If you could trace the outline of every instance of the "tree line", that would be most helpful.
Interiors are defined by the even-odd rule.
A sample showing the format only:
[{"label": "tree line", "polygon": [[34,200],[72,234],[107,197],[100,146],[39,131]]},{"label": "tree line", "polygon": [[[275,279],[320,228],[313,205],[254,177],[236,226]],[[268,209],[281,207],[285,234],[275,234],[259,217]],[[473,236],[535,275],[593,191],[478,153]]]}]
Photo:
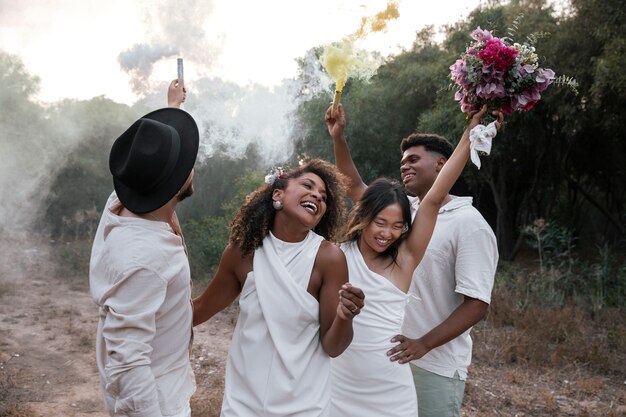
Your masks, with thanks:
[{"label": "tree line", "polygon": [[[346,134],[356,163],[367,182],[379,176],[399,178],[400,140],[415,131],[437,133],[457,142],[464,125],[464,117],[454,99],[454,89],[449,88],[449,67],[471,42],[470,33],[477,27],[492,30],[496,36],[507,36],[514,21],[520,21],[514,37],[522,41],[536,32],[544,34],[535,44],[542,63],[560,75],[572,76],[578,83],[578,96],[570,89],[553,85],[532,112],[510,115],[494,143],[492,155],[486,158],[480,171],[468,167],[457,192],[474,196],[477,206],[496,231],[502,259],[513,260],[525,241],[524,227],[539,219],[571,231],[581,244],[623,244],[625,235],[626,145],[623,124],[626,114],[625,76],[622,68],[626,44],[623,2],[617,1],[574,0],[564,14],[559,15],[544,1],[513,1],[503,5],[494,2],[473,11],[468,18],[447,28],[443,44],[435,43],[433,28],[427,28],[418,33],[412,48],[388,60],[370,81],[349,80],[342,99],[349,118]],[[320,97],[304,104],[300,109],[300,120],[306,133],[300,138],[298,150],[302,153],[332,159],[332,147],[325,131],[322,115],[328,103],[328,97]]]},{"label": "tree line", "polygon": [[[445,28],[445,40],[436,43],[434,27],[428,27],[417,33],[412,47],[386,59],[371,80],[349,79],[341,99],[349,117],[346,133],[357,166],[366,182],[381,176],[399,178],[400,140],[415,131],[437,133],[457,142],[465,122],[450,85],[449,68],[471,41],[469,34],[477,27],[492,30],[496,36],[505,36],[517,19],[515,39],[523,40],[535,33],[545,34],[535,43],[542,65],[578,81],[578,94],[554,84],[531,112],[511,115],[496,139],[491,157],[483,158],[482,169],[468,168],[454,193],[473,196],[475,204],[491,224],[497,236],[501,259],[514,260],[520,249],[540,243],[547,255],[567,250],[602,245],[622,255],[626,230],[626,143],[623,125],[626,114],[626,22],[622,0],[571,0],[559,14],[544,0],[520,0],[507,2],[489,1],[474,10],[467,18]],[[102,205],[112,189],[107,155],[114,138],[137,117],[151,110],[146,99],[128,107],[100,96],[86,101],[66,100],[45,106],[33,100],[39,83],[16,57],[0,52],[1,107],[0,120],[3,130],[2,148],[22,157],[6,162],[24,177],[37,172],[37,184],[28,184],[22,206],[35,205],[35,227],[55,240],[78,240],[88,238],[94,232]],[[195,179],[196,195],[181,205],[181,215],[197,274],[206,274],[215,267],[227,238],[230,218],[247,193],[261,184],[266,168],[259,161],[260,150],[251,145],[243,158],[235,159],[219,151],[197,163]],[[324,124],[324,114],[331,98],[330,92],[320,90],[315,78],[322,48],[318,46],[299,61],[302,91],[313,98],[302,102],[293,116],[295,125],[291,140],[297,145],[291,161],[276,161],[276,165],[316,156],[332,161],[332,144]],[[14,194],[4,191],[5,206]]]}]

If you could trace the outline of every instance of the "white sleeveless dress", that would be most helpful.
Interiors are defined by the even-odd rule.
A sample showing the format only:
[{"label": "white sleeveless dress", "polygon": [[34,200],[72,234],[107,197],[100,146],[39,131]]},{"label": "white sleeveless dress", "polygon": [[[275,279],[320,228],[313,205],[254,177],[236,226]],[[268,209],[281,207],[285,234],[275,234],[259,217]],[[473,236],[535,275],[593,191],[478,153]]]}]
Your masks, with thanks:
[{"label": "white sleeveless dress", "polygon": [[221,413],[221,417],[257,417],[261,416],[328,417],[330,407],[330,359],[321,346],[319,335],[319,303],[307,290],[308,285],[317,253],[323,238],[311,231],[303,242],[291,243],[280,241],[271,234],[264,239],[262,246],[255,251],[252,270],[248,275],[240,296],[240,312],[233,336],[226,367],[224,398]]},{"label": "white sleeveless dress", "polygon": [[338,357],[331,360],[332,387],[331,400],[331,415],[346,417],[416,417],[418,413],[416,393],[409,365],[390,361],[386,352],[397,344],[390,342],[391,338],[401,332],[405,308],[411,297],[399,289],[386,278],[370,270],[364,260],[356,242],[351,242],[341,245],[348,262],[350,283],[362,289],[365,294],[365,305],[361,312],[353,321],[354,337],[348,349]]}]

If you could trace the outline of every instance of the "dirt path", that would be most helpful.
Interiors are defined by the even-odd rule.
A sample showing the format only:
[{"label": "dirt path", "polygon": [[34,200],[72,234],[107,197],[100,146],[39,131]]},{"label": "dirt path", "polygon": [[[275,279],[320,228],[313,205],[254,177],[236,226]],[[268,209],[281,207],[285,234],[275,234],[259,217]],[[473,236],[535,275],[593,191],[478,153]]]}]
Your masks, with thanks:
[{"label": "dirt path", "polygon": [[[77,416],[108,417],[103,404],[95,358],[94,340],[98,317],[97,310],[89,295],[86,276],[63,279],[55,278],[55,269],[51,264],[49,251],[31,243],[26,250],[21,243],[16,242],[0,254],[0,416],[28,417],[43,416]],[[192,361],[197,375],[198,391],[194,398],[194,415],[207,416],[218,415],[223,387],[223,367],[232,332],[233,313],[229,310],[196,329]]]},{"label": "dirt path", "polygon": [[[0,417],[69,417],[80,416],[107,417],[102,400],[95,361],[94,344],[97,319],[97,309],[88,295],[87,276],[58,278],[58,271],[50,263],[51,256],[44,245],[15,241],[0,250]],[[508,416],[626,416],[626,380],[618,375],[600,375],[589,372],[584,366],[575,364],[560,368],[547,366],[540,368],[519,364],[493,365],[489,359],[494,345],[484,335],[503,331],[490,328],[483,322],[475,330],[475,356],[466,390],[463,412],[465,417]],[[232,306],[208,322],[196,328],[192,360],[198,388],[192,399],[193,417],[215,417],[219,415],[223,389],[224,367],[237,311],[236,307]]]}]

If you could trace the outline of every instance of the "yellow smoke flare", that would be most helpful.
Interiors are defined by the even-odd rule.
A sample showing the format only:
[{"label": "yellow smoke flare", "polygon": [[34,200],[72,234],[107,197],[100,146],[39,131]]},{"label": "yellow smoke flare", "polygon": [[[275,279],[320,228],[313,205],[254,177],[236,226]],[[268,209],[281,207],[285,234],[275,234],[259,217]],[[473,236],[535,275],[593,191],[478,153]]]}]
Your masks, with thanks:
[{"label": "yellow smoke flare", "polygon": [[345,41],[337,45],[333,45],[329,46],[325,49],[321,58],[321,63],[326,69],[331,78],[336,82],[335,93],[332,105],[331,116],[333,115],[338,105],[341,96],[342,90],[347,80],[350,70],[354,65],[354,56],[351,43]]},{"label": "yellow smoke flare", "polygon": [[[361,25],[357,31],[351,35],[345,38],[337,45],[329,45],[325,47],[321,58],[321,62],[331,78],[335,81],[336,85],[334,98],[332,104],[331,117],[339,104],[343,88],[348,78],[359,68],[364,69],[371,65],[365,62],[357,62],[357,58],[353,52],[353,48],[352,44],[358,39],[362,39],[370,33],[375,32],[379,32],[386,29],[388,21],[399,17],[398,4],[396,0],[388,0],[386,10],[369,17],[363,17],[361,20]],[[376,68],[371,71],[373,73]]]}]

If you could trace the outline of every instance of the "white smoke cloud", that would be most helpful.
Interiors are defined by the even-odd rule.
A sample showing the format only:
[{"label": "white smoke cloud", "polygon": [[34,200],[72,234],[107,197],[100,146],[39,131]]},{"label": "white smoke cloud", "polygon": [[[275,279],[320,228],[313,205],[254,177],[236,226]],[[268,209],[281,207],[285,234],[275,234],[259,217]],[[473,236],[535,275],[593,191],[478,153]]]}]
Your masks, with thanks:
[{"label": "white smoke cloud", "polygon": [[[327,94],[329,102],[332,98],[333,82],[322,69],[312,49],[301,60],[301,72],[298,79],[286,79],[278,86],[272,88],[254,84],[243,86],[216,78],[203,77],[189,84],[187,98],[182,108],[190,113],[199,125],[201,137],[200,159],[220,153],[236,159],[242,158],[250,145],[255,145],[260,154],[264,164],[269,165],[282,162],[290,158],[294,149],[293,139],[295,126],[294,114],[300,104],[320,94]],[[154,89],[139,102],[141,106],[150,109],[166,106],[166,93],[169,82],[161,81]]]},{"label": "white smoke cloud", "polygon": [[147,29],[145,42],[136,44],[120,53],[118,60],[122,69],[131,76],[130,83],[134,93],[141,97],[154,90],[154,83],[151,79],[155,65],[165,59],[175,56],[179,56],[192,63],[199,74],[207,74],[219,52],[219,48],[210,42],[204,29],[208,19],[213,10],[212,1],[190,0],[178,1],[168,0],[158,2],[146,2],[143,8],[143,12]]},{"label": "white smoke cloud", "polygon": [[121,68],[131,76],[131,87],[136,94],[140,95],[145,93],[150,87],[149,78],[152,73],[154,64],[161,59],[177,55],[180,51],[173,46],[163,45],[135,44],[133,47],[121,53],[118,58]]},{"label": "white smoke cloud", "polygon": [[292,126],[292,114],[297,105],[297,83],[286,81],[272,91],[265,87],[255,86],[244,88],[217,80],[206,80],[198,84],[198,105],[193,110],[193,114],[200,123],[203,131],[202,148],[204,156],[212,155],[217,149],[226,150],[227,155],[236,158],[242,157],[249,145],[256,145],[266,162],[286,160],[293,152],[293,145],[289,142]]}]

